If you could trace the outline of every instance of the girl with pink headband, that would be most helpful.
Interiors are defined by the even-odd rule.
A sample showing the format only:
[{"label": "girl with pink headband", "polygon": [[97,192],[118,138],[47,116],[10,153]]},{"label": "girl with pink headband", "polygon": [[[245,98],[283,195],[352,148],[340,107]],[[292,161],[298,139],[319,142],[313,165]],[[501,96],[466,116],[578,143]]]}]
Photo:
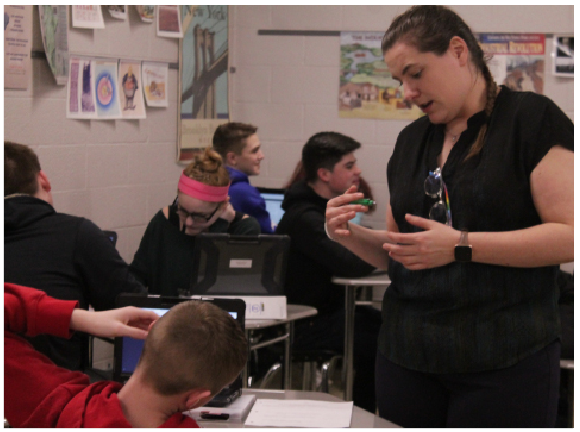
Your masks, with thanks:
[{"label": "girl with pink headband", "polygon": [[235,212],[229,201],[228,192],[230,180],[228,172],[222,161],[221,156],[211,148],[207,148],[195,156],[194,159],[183,171],[178,181],[177,196],[171,205],[163,208],[150,221],[131,265],[131,269],[139,280],[147,287],[150,294],[175,295],[188,293],[193,265],[193,253],[196,235],[203,232],[226,233],[233,235],[258,235],[260,231],[259,223],[253,218],[239,212]]}]

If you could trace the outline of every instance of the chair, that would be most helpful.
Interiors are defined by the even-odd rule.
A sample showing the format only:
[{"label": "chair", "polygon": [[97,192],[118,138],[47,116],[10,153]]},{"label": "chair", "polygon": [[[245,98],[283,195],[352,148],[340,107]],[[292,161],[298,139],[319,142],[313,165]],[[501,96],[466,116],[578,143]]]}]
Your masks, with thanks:
[{"label": "chair", "polygon": [[[292,387],[298,387],[302,390],[315,391],[330,393],[330,386],[337,367],[337,363],[342,359],[342,356],[331,350],[292,350],[292,366],[297,369],[302,365],[302,372],[301,383]],[[259,388],[264,389],[282,387],[280,386],[283,370],[281,362],[275,362],[267,371],[259,384]]]}]

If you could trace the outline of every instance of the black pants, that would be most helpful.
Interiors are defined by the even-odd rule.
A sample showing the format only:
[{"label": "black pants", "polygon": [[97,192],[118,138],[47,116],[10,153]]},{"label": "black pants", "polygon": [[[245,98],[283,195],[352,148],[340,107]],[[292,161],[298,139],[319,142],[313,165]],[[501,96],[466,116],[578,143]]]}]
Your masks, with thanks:
[{"label": "black pants", "polygon": [[404,427],[554,427],[555,423],[559,393],[560,371],[560,342],[556,341],[550,345],[508,368],[477,373],[459,374],[429,374],[406,369],[389,361],[381,354],[377,354],[376,373],[376,392],[380,416]]},{"label": "black pants", "polygon": [[[355,405],[373,413],[375,412],[374,375],[378,334],[381,323],[381,315],[379,311],[369,306],[355,306],[353,359],[355,374],[353,384],[353,401]],[[309,350],[319,349],[336,351],[339,355],[343,352],[345,332],[345,312],[343,308],[332,313],[318,315],[312,319],[295,321],[295,337],[292,349]]]}]

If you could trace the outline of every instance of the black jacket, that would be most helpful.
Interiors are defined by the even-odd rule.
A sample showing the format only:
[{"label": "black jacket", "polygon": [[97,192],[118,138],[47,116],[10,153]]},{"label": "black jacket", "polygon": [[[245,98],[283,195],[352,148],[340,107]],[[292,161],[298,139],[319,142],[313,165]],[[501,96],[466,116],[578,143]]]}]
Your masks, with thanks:
[{"label": "black jacket", "polygon": [[[93,223],[87,219],[56,212],[52,206],[43,200],[26,196],[4,199],[4,281],[40,289],[55,298],[65,300],[78,300],[80,308],[87,309],[90,304],[98,311],[114,308],[116,296],[122,292],[139,292],[145,289],[136,280],[108,237]],[[87,344],[85,339],[76,334],[69,340],[46,336],[38,336],[30,340],[34,347],[52,359],[57,365],[70,369],[78,369],[85,366]]]},{"label": "black jacket", "polygon": [[285,195],[283,203],[284,214],[275,233],[290,235],[291,241],[286,277],[285,290],[288,303],[315,306],[319,314],[330,313],[344,306],[344,288],[331,282],[332,276],[351,277],[360,277],[370,274],[374,268],[344,247],[328,238],[324,229],[326,205],[328,200],[321,197],[302,180],[291,186]]}]

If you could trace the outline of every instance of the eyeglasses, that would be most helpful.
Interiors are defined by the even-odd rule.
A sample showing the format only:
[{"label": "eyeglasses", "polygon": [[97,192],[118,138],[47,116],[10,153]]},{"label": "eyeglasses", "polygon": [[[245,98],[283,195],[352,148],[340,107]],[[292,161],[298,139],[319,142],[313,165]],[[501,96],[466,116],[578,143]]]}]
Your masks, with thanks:
[{"label": "eyeglasses", "polygon": [[[438,222],[452,226],[452,219],[447,188],[442,179],[440,168],[436,168],[435,172],[430,172],[424,183],[424,193],[432,198],[437,198],[439,199],[431,208],[429,212],[429,218]],[[443,194],[445,195],[446,202],[443,201]]]},{"label": "eyeglasses", "polygon": [[189,212],[182,207],[179,203],[177,197],[175,203],[176,203],[177,209],[178,214],[186,220],[189,218],[191,218],[193,222],[202,223],[206,223],[210,221],[214,216],[218,210],[221,206],[221,204],[218,205],[212,213],[208,215],[200,213],[193,212]]}]

